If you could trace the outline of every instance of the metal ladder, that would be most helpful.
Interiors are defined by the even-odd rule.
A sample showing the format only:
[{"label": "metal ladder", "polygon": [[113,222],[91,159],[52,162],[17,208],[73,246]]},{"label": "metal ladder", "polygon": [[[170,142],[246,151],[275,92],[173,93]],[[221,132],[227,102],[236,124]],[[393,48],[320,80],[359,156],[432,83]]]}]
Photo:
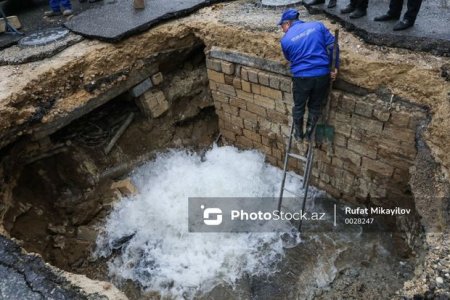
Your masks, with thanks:
[{"label": "metal ladder", "polygon": [[[303,197],[302,208],[302,212],[304,212],[306,205],[306,201],[308,193],[310,176],[311,175],[314,153],[313,149],[314,147],[315,131],[316,127],[314,127],[311,135],[311,139],[309,143],[306,156],[302,156],[291,152],[292,143],[293,137],[294,126],[294,122],[292,122],[290,133],[286,149],[286,152],[284,161],[283,176],[281,184],[280,194],[278,204],[278,210],[280,213],[282,204],[283,196],[284,192],[287,192],[293,195],[298,197],[302,197],[294,191],[289,190],[285,188],[285,184],[286,176],[288,175],[287,170],[289,158],[297,159],[305,164],[303,180],[302,185],[302,189],[304,192]],[[298,228],[299,233],[302,226],[302,220],[300,217],[300,222]]]}]

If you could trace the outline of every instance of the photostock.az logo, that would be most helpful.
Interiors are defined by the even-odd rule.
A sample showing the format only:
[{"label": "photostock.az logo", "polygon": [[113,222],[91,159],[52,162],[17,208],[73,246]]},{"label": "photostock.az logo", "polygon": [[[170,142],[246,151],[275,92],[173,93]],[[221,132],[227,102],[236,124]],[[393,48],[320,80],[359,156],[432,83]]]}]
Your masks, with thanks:
[{"label": "photostock.az logo", "polygon": [[203,219],[205,224],[211,226],[216,226],[221,224],[222,222],[222,210],[219,208],[207,208],[205,209],[204,205],[201,205],[201,209],[204,209],[203,215]]}]

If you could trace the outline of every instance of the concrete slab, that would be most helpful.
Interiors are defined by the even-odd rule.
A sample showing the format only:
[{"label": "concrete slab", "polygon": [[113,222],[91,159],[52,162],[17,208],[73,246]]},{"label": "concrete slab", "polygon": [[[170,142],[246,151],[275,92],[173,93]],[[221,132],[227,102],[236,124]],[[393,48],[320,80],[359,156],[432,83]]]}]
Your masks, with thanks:
[{"label": "concrete slab", "polygon": [[64,24],[65,26],[75,32],[87,37],[96,38],[105,41],[112,42],[116,42],[133,34],[144,31],[157,24],[163,21],[186,15],[198,9],[217,2],[225,2],[222,0],[157,0],[147,1],[146,8],[142,10],[135,10],[131,0],[117,1],[114,3],[105,4],[96,8],[86,11],[74,17]]},{"label": "concrete slab", "polygon": [[[326,4],[322,5],[307,7],[310,13],[324,13],[328,16],[338,21],[369,43],[386,46],[404,48],[412,50],[426,51],[437,55],[450,56],[450,6],[444,8],[441,1],[423,1],[422,6],[414,26],[404,31],[392,31],[395,21],[383,22],[373,22],[374,17],[386,13],[389,5],[389,0],[370,0],[368,9],[367,16],[354,20],[349,18],[347,14],[340,14],[340,10],[350,2],[346,0],[340,0],[335,8],[330,9],[326,8]],[[405,0],[402,17],[406,10],[406,2]]]}]

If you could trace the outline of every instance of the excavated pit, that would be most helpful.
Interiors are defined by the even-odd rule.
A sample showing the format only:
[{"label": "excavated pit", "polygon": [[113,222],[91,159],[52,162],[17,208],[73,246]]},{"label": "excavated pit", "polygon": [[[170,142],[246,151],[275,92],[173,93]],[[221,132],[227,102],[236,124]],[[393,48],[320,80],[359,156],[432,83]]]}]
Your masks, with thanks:
[{"label": "excavated pit", "polygon": [[[13,122],[15,114],[11,110],[2,123],[2,200],[0,207],[4,233],[13,238],[27,251],[39,253],[45,261],[64,270],[78,274],[84,274],[93,279],[114,282],[131,299],[158,297],[159,290],[144,291],[141,285],[130,280],[112,280],[108,273],[107,258],[92,257],[98,235],[116,202],[134,190],[125,183],[121,190],[110,187],[131,174],[136,169],[168,149],[189,149],[203,156],[222,133],[220,143],[236,146],[243,149],[256,149],[265,154],[268,163],[281,167],[279,155],[283,153],[283,126],[279,126],[279,135],[268,144],[255,144],[251,138],[255,132],[264,138],[263,132],[242,121],[241,131],[227,125],[226,120],[233,117],[234,107],[225,105],[217,98],[217,93],[230,91],[219,83],[243,91],[242,69],[256,68],[256,74],[268,72],[277,76],[286,76],[279,67],[277,37],[272,34],[267,38],[266,25],[260,25],[256,34],[227,27],[237,23],[242,29],[250,25],[244,21],[233,19],[234,6],[231,13],[219,17],[224,24],[215,24],[214,31],[204,23],[182,26],[176,21],[160,33],[138,36],[113,47],[89,41],[83,46],[94,51],[77,62],[64,57],[66,64],[58,65],[42,78],[36,78],[12,99],[12,107],[20,112],[20,119]],[[448,208],[448,186],[445,176],[445,154],[436,141],[436,115],[429,110],[439,98],[428,86],[403,86],[402,75],[410,70],[409,62],[400,62],[395,70],[379,77],[379,69],[385,68],[384,63],[374,63],[365,68],[361,62],[365,51],[372,51],[383,57],[386,50],[352,48],[356,41],[350,35],[344,36],[343,73],[334,95],[337,126],[347,121],[346,115],[362,117],[355,107],[362,101],[373,101],[374,109],[381,111],[394,99],[394,113],[410,120],[402,125],[410,134],[403,144],[412,143],[414,150],[406,159],[401,152],[393,156],[391,166],[365,173],[372,182],[366,198],[335,186],[330,178],[337,176],[331,168],[317,166],[315,185],[336,197],[339,202],[363,205],[384,205],[389,201],[412,208],[411,218],[386,218],[384,225],[388,230],[369,234],[362,239],[349,233],[346,240],[325,233],[305,235],[305,241],[296,248],[287,250],[276,276],[253,276],[249,274],[240,279],[234,289],[228,284],[219,285],[198,298],[228,299],[237,297],[263,299],[270,295],[274,298],[393,298],[415,290],[423,296],[445,294],[445,286],[429,285],[414,288],[413,278],[423,278],[424,269],[430,268],[426,258],[430,251],[428,244],[435,245],[423,236],[425,231],[437,234],[446,230],[448,211],[441,211],[442,206]],[[219,46],[258,57],[269,66],[277,59],[277,69],[266,69],[210,54],[217,39]],[[147,96],[134,97],[135,87],[148,78],[152,79],[153,87],[146,92]],[[109,153],[104,150],[131,115],[132,121]],[[267,115],[268,120],[282,124],[289,115],[289,103],[282,108],[287,113]],[[388,192],[395,194],[395,198],[372,196],[384,185],[389,185]],[[377,172],[384,173],[393,168],[392,180],[381,180]],[[428,198],[430,190],[440,198],[440,203]],[[152,98],[158,103],[156,108],[142,100]],[[346,160],[336,166],[330,159],[331,167],[350,166]],[[421,64],[434,64],[434,58],[427,57]],[[365,82],[365,73],[370,73],[374,81]],[[151,42],[163,38],[165,47]],[[235,68],[232,74],[225,68],[231,63]],[[228,103],[240,96],[226,95]],[[152,76],[163,74],[162,82]],[[369,118],[385,118],[382,113]],[[318,161],[328,159],[319,153]],[[214,65],[218,60],[221,67],[219,71]],[[345,70],[345,63],[355,63]],[[386,118],[383,129],[390,125]],[[348,112],[350,102],[354,112]],[[301,171],[294,164],[292,170]],[[63,104],[60,99],[70,99]],[[234,82],[238,77],[241,85]]]}]

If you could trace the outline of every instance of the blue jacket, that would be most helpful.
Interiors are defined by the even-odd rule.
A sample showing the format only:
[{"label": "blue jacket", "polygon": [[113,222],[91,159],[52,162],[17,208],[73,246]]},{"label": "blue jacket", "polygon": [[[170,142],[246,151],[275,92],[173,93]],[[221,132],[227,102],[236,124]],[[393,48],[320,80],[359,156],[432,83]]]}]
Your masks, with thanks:
[{"label": "blue jacket", "polygon": [[[281,45],[285,58],[291,63],[291,72],[294,77],[312,77],[325,75],[330,72],[331,60],[331,54],[333,53],[334,37],[324,25],[320,22],[304,22],[299,20],[294,22],[285,34],[281,40]],[[337,51],[336,67],[338,68],[339,64],[339,51]]]}]

